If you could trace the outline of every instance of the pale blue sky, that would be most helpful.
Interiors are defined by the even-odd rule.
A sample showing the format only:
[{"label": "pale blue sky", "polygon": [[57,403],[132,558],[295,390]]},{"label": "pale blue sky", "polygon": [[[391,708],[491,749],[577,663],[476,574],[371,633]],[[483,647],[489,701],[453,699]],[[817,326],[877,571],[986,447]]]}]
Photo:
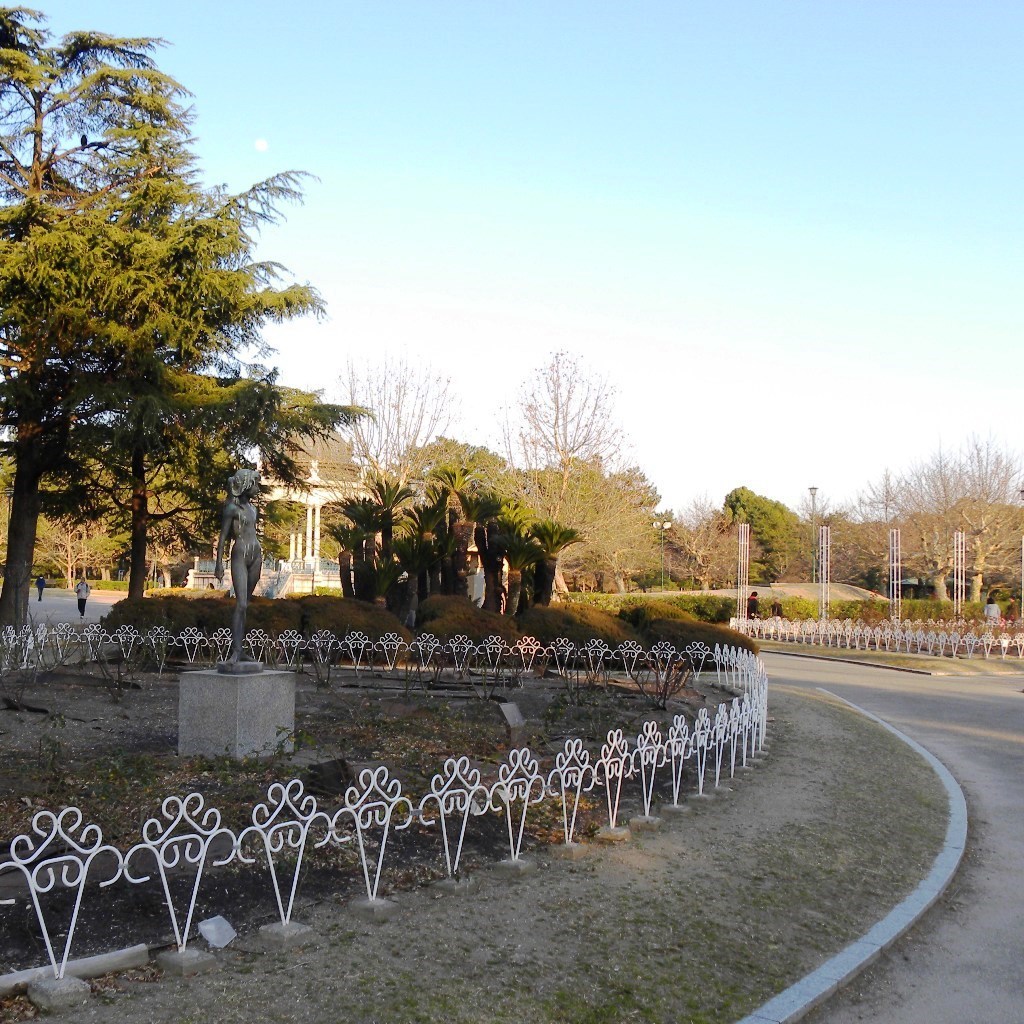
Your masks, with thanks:
[{"label": "pale blue sky", "polygon": [[161,64],[195,94],[199,154],[207,180],[239,188],[280,169],[315,173],[305,204],[265,237],[264,252],[319,288],[329,304],[328,322],[290,325],[270,333],[284,381],[334,395],[345,360],[397,352],[427,359],[453,378],[463,420],[451,432],[471,442],[496,443],[495,403],[513,400],[522,377],[564,347],[619,384],[619,411],[638,461],[673,507],[704,491],[715,501],[740,484],[796,506],[813,483],[832,501],[851,497],[868,479],[976,432],[1019,448],[1021,284],[1024,4],[818,0],[814,2],[380,2],[152,4],[46,3],[54,32],[80,27],[166,38]]}]

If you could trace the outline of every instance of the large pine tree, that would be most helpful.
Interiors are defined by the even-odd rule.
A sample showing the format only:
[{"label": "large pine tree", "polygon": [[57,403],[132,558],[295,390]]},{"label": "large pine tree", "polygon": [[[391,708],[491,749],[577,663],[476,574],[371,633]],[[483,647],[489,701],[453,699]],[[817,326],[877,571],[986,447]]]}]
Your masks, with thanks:
[{"label": "large pine tree", "polygon": [[[281,174],[236,196],[200,185],[194,165],[185,89],[158,69],[152,56],[159,42],[78,31],[53,41],[38,13],[19,8],[0,8],[0,419],[14,471],[5,579],[0,597],[0,622],[24,622],[42,485],[47,479],[79,480],[82,461],[113,445],[126,466],[132,502],[134,575],[141,576],[154,459],[167,451],[169,423],[217,425],[216,412],[226,413],[223,386],[240,388],[248,375],[241,359],[260,356],[260,328],[267,322],[320,311],[319,296],[307,285],[280,286],[277,266],[253,260],[256,234],[285,201],[299,198],[300,175]],[[235,421],[248,409],[282,404],[265,376],[269,390],[240,392]],[[321,412],[309,419],[307,433],[327,429]]]}]

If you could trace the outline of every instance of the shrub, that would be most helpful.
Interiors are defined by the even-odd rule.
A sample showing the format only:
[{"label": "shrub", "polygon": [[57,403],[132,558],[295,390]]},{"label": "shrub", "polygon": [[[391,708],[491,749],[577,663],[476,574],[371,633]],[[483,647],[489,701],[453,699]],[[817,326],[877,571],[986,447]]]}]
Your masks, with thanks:
[{"label": "shrub", "polygon": [[127,598],[114,605],[102,621],[106,629],[113,630],[124,624],[130,624],[141,632],[145,632],[152,627],[160,624],[175,634],[191,627],[206,631],[211,631],[225,626],[230,627],[234,602],[228,599],[226,590],[216,597],[204,596],[198,598],[169,593],[145,598]]},{"label": "shrub", "polygon": [[410,631],[403,626],[399,619],[385,608],[368,602],[334,596],[322,596],[318,594],[290,598],[277,603],[290,606],[298,612],[299,624],[294,627],[308,637],[321,630],[329,630],[340,637],[350,632],[362,632],[371,639],[377,640],[385,633],[396,632],[408,642],[412,637]]},{"label": "shrub", "polygon": [[521,634],[514,619],[480,609],[469,599],[459,596],[436,595],[430,597],[419,606],[417,618],[417,631],[431,633],[442,639],[448,639],[456,635],[464,635],[477,642],[491,635],[500,635],[508,644],[514,644]]},{"label": "shrub", "polygon": [[727,623],[735,613],[735,599],[714,594],[681,594],[677,596],[666,597],[660,594],[656,596],[597,594],[571,594],[562,596],[564,606],[571,607],[591,606],[614,613],[621,613],[624,609],[652,605],[662,609],[670,607],[686,612],[701,621]]},{"label": "shrub", "polygon": [[756,654],[760,649],[755,641],[725,626],[702,622],[692,619],[667,618],[652,620],[645,629],[643,635],[644,642],[649,646],[664,641],[669,643],[681,650],[691,643],[700,641],[706,644],[713,650],[716,644],[743,648]]},{"label": "shrub", "polygon": [[585,644],[592,638],[599,638],[613,648],[628,640],[639,640],[639,636],[629,623],[611,613],[583,605],[532,607],[518,616],[518,626],[523,634],[535,637],[541,643],[548,644],[560,637],[565,637],[580,646]]}]

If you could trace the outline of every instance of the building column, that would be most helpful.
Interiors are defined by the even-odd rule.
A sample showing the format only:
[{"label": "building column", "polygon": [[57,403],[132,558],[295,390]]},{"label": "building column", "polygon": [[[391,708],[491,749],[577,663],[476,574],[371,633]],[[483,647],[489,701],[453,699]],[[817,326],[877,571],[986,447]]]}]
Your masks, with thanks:
[{"label": "building column", "polygon": [[289,563],[290,562],[294,561],[296,557],[296,533],[293,528],[290,532]]},{"label": "building column", "polygon": [[307,562],[311,560],[312,556],[313,540],[313,506],[307,503],[307,515],[305,545],[305,558]]},{"label": "building column", "polygon": [[313,555],[314,563],[319,567],[321,534],[321,506],[319,503],[315,506],[314,523],[314,530]]}]

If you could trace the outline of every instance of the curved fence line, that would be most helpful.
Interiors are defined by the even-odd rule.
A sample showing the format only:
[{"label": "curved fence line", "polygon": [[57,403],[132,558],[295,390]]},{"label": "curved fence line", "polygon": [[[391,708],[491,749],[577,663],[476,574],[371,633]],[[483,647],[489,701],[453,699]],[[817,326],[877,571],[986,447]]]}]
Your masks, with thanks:
[{"label": "curved fence line", "polygon": [[856,650],[871,650],[955,657],[964,653],[969,659],[979,653],[986,659],[995,654],[1004,659],[1010,654],[1024,658],[1024,631],[1012,631],[999,628],[978,632],[963,620],[940,624],[929,622],[910,621],[900,624],[887,623],[873,626],[855,620],[794,620],[773,617],[762,619],[732,619],[730,627],[752,638]]},{"label": "curved fence line", "polygon": [[[707,656],[715,662],[716,684],[735,693],[712,713],[702,707],[692,724],[678,713],[664,736],[655,721],[646,722],[633,742],[619,729],[610,730],[599,752],[590,752],[578,738],[567,739],[546,770],[529,747],[512,748],[491,779],[484,779],[466,756],[450,756],[422,796],[410,796],[385,765],[365,768],[336,804],[322,805],[297,778],[270,784],[265,798],[253,806],[247,823],[236,828],[223,824],[221,812],[197,792],[164,798],[159,814],[144,821],[137,840],[124,850],[104,842],[100,824],[85,821],[78,807],[35,813],[29,832],[15,836],[0,855],[0,908],[31,904],[55,979],[63,978],[77,931],[88,926],[81,913],[87,886],[158,884],[179,953],[191,938],[197,901],[209,871],[232,863],[262,871],[273,892],[281,925],[289,924],[307,850],[347,846],[356,852],[368,901],[378,901],[390,838],[415,822],[439,835],[439,863],[450,880],[457,878],[465,838],[474,818],[492,811],[504,817],[508,835],[508,861],[519,862],[530,810],[546,798],[559,801],[563,845],[574,846],[579,805],[585,794],[600,792],[604,798],[608,829],[617,829],[621,797],[632,786],[646,816],[651,814],[656,777],[667,773],[673,806],[682,803],[684,773],[690,772],[697,795],[749,763],[765,746],[768,683],[763,663],[748,651],[717,647]],[[46,898],[62,892],[73,903],[70,920]],[[93,915],[103,913],[93,895],[86,903]],[[186,885],[171,886],[172,876],[184,874]]]},{"label": "curved fence line", "polygon": [[[610,671],[621,671],[649,695],[661,695],[691,671],[698,682],[704,669],[714,661],[718,680],[735,674],[740,659],[754,657],[751,652],[717,644],[712,648],[698,640],[679,649],[664,641],[647,648],[630,639],[614,648],[598,637],[580,645],[564,637],[545,645],[528,635],[511,644],[498,634],[476,642],[461,633],[446,639],[425,632],[408,641],[398,632],[389,632],[374,640],[359,630],[340,634],[324,629],[307,636],[290,629],[274,635],[258,629],[247,632],[242,645],[247,657],[272,667],[310,671],[318,682],[327,682],[334,668],[347,668],[355,671],[405,672],[421,681],[437,680],[445,670],[487,692],[489,682],[521,680],[524,675],[551,667],[580,685],[607,682]],[[170,658],[197,668],[225,661],[231,652],[231,631],[225,627],[209,632],[190,627],[174,634],[160,625],[142,633],[129,624],[108,633],[99,623],[80,628],[64,622],[56,626],[6,627],[0,632],[0,672],[56,667],[77,655],[104,663],[112,661],[133,667],[147,662],[161,674]]]}]

